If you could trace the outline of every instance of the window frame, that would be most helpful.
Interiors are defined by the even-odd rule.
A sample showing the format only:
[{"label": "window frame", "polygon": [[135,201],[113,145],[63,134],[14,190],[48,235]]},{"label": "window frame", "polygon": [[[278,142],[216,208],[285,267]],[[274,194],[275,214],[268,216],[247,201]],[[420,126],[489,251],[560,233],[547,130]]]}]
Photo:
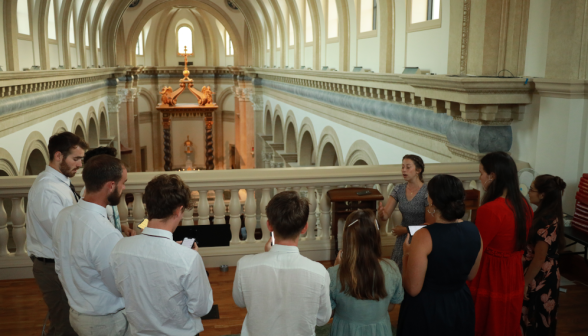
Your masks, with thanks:
[{"label": "window frame", "polygon": [[[176,27],[176,33],[175,31],[176,40],[176,44],[175,42],[176,48],[176,52],[178,57],[184,57],[183,53],[179,53],[179,30],[184,27],[185,27],[189,28],[191,32],[192,42],[192,55],[194,55],[195,38],[194,29],[193,27],[186,23],[183,23]],[[143,32],[143,37],[145,40],[145,35]],[[142,45],[145,46],[145,43]]]},{"label": "window frame", "polygon": [[[296,33],[292,22],[291,16],[292,15],[288,13],[287,19],[288,39],[288,49],[294,49],[295,47],[296,42],[295,41],[296,37]],[[292,39],[290,39],[290,26],[292,29]]]},{"label": "window frame", "polygon": [[69,29],[72,28],[71,25],[69,26],[68,31],[67,39],[69,47],[76,47],[76,46],[78,39],[76,38],[77,36],[75,29],[76,25],[76,21],[77,21],[75,12],[74,7],[72,7],[70,17],[72,21],[73,25],[73,30],[74,43],[70,42],[70,34]]},{"label": "window frame", "polygon": [[[305,4],[304,9],[304,16],[303,14],[304,20],[303,24],[304,30],[304,43],[305,47],[314,45],[314,27],[312,23],[312,16],[310,12],[310,9],[309,0],[304,0]],[[310,18],[311,23],[310,23],[313,30],[311,35],[312,37],[312,41],[307,41],[307,18]],[[308,14],[307,12],[308,9]]]},{"label": "window frame", "polygon": [[[283,40],[281,34],[279,30],[279,25],[276,18],[274,18],[274,25],[276,33],[274,36],[275,41],[276,51],[281,51]],[[279,41],[279,47],[278,44],[278,39]],[[279,40],[278,38],[279,36]]]},{"label": "window frame", "polygon": [[[325,21],[326,33],[327,40],[326,41],[327,44],[331,43],[335,43],[339,42],[339,30],[340,26],[338,9],[336,8],[335,7],[335,11],[337,14],[337,35],[338,36],[329,38],[329,4],[330,0],[327,0],[323,3],[325,3],[324,8],[324,12],[326,13],[326,17]],[[334,0],[336,5],[337,0]]]},{"label": "window frame", "polygon": [[[439,18],[434,20],[428,20],[416,23],[412,23],[412,8],[413,0],[407,0],[407,14],[406,21],[407,25],[406,27],[407,33],[422,31],[426,30],[435,29],[441,28],[442,24],[443,2],[442,0],[439,1]],[[427,9],[429,6],[429,2],[433,0],[427,0]],[[429,17],[428,12],[426,17]]]},{"label": "window frame", "polygon": [[[27,0],[23,0],[27,2],[27,8],[28,12],[27,13],[28,18],[29,34],[25,34],[18,32],[18,14],[16,18],[17,22],[17,28],[16,30],[17,34],[17,38],[22,40],[33,41],[33,23],[32,25],[33,18],[32,14],[33,8],[31,8],[32,6],[31,1]],[[20,1],[22,0],[18,0],[16,1]],[[17,5],[18,7],[18,2]]]},{"label": "window frame", "polygon": [[[378,35],[378,23],[376,19],[375,26],[376,29],[370,30],[372,31],[361,32],[361,2],[364,1],[371,1],[369,0],[357,0],[359,1],[355,1],[356,5],[357,27],[357,39],[363,39],[377,37]],[[374,26],[374,22],[372,20],[372,27]],[[377,3],[377,0],[371,0],[373,1]],[[377,17],[377,9],[376,12],[375,16]],[[376,8],[378,8],[377,5]],[[371,15],[374,16],[374,14]]]},{"label": "window frame", "polygon": [[[137,42],[135,50],[135,56],[145,56],[144,30],[141,30]],[[137,47],[138,47],[141,42],[141,46],[140,51],[143,53],[137,53]]]},{"label": "window frame", "polygon": [[[228,57],[234,57],[235,52],[234,50],[234,46],[231,39],[230,34],[227,29],[226,31],[225,29],[225,56]],[[230,45],[230,49],[229,47]]]},{"label": "window frame", "polygon": [[[47,38],[49,43],[55,42],[56,45],[57,43],[58,29],[57,25],[57,21],[58,17],[57,10],[55,5],[55,1],[57,0],[51,0],[51,4],[53,4],[53,13],[50,13],[49,8],[48,9],[49,12],[48,15],[53,15],[54,21],[53,21],[55,26],[54,29],[56,38],[54,39],[50,38],[48,32],[49,28],[49,20],[47,20]],[[51,6],[49,5],[48,5],[49,7]]]}]

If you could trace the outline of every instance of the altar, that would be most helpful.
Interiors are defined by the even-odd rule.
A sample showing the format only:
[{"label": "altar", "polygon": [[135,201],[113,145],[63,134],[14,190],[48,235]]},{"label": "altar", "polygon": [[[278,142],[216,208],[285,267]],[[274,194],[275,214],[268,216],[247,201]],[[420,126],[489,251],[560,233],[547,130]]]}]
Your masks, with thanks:
[{"label": "altar", "polygon": [[[205,142],[206,170],[214,170],[213,133],[213,113],[218,109],[218,105],[213,101],[213,93],[209,86],[203,86],[201,91],[195,89],[193,80],[189,77],[190,73],[187,67],[187,57],[191,54],[183,53],[185,60],[185,68],[183,72],[184,77],[179,81],[180,87],[174,91],[171,87],[164,87],[160,93],[161,97],[161,101],[156,108],[162,115],[163,133],[164,171],[172,171],[171,130],[171,122],[173,117],[195,117],[200,116],[204,117],[205,125]],[[199,104],[190,104],[186,103],[182,104],[177,103],[177,99],[186,89],[197,98]]]}]

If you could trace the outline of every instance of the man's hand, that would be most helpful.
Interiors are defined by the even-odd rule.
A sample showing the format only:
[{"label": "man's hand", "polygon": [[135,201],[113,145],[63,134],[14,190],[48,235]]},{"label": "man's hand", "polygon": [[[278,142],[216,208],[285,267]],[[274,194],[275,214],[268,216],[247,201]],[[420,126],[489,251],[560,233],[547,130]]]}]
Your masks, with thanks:
[{"label": "man's hand", "polygon": [[135,236],[136,234],[136,232],[129,227],[125,225],[122,225],[121,227],[122,233],[128,237]]},{"label": "man's hand", "polygon": [[196,242],[194,242],[193,245],[192,249],[195,251],[198,251],[199,248]]},{"label": "man's hand", "polygon": [[378,211],[377,210],[378,215],[378,218],[382,220],[383,221],[387,221],[389,218],[390,217],[386,215],[384,207],[380,201]]}]

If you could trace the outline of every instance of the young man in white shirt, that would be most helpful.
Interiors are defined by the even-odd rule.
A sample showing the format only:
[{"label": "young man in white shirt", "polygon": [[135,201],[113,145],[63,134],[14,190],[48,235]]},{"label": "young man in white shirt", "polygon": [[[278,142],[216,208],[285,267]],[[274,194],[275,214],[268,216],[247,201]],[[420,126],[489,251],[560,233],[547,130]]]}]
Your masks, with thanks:
[{"label": "young man in white shirt", "polygon": [[275,335],[286,336],[310,336],[315,334],[315,327],[325,325],[329,321],[332,312],[329,294],[330,278],[324,266],[301,255],[297,246],[300,235],[306,232],[309,213],[309,202],[294,191],[285,191],[274,196],[267,205],[266,211],[268,218],[267,226],[274,235],[276,244],[270,248],[266,244],[266,253],[245,256],[239,260],[233,285],[233,298],[237,306],[248,309],[242,328],[241,336],[271,336]]},{"label": "young man in white shirt", "polygon": [[121,233],[113,227],[107,217],[106,206],[118,204],[127,179],[127,171],[120,159],[107,155],[99,155],[86,162],[82,175],[86,188],[86,196],[75,205],[63,209],[58,215],[53,232],[53,245],[55,256],[55,269],[64,288],[70,305],[70,321],[73,328],[80,336],[118,336],[129,335],[128,323],[124,314],[124,301],[116,287],[110,264],[110,254],[116,243],[123,238]]},{"label": "young man in white shirt", "polygon": [[28,196],[26,219],[27,249],[33,263],[33,275],[43,294],[43,298],[48,307],[51,324],[48,335],[76,335],[69,322],[69,307],[67,298],[55,269],[52,237],[57,215],[63,209],[76,203],[80,199],[70,180],[82,166],[82,161],[84,153],[88,146],[81,138],[70,132],[63,132],[50,137],[48,145],[50,163],[43,172],[38,175],[29,191]]},{"label": "young man in white shirt", "polygon": [[145,202],[149,221],[142,234],[124,239],[118,242],[111,254],[111,263],[117,287],[124,297],[132,335],[160,335],[193,336],[204,330],[200,318],[211,310],[213,303],[212,289],[207,277],[203,261],[197,250],[196,244],[193,248],[183,246],[173,241],[173,233],[181,221],[184,210],[192,207],[190,189],[177,175],[159,175],[151,180],[145,189],[143,200]]}]

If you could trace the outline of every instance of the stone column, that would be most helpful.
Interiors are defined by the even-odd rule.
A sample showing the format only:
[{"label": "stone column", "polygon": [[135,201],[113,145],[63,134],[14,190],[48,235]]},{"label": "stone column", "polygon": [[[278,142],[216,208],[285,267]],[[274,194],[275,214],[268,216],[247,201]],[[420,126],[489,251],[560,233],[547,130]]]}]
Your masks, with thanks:
[{"label": "stone column", "polygon": [[117,92],[113,92],[108,95],[107,100],[107,109],[109,125],[109,133],[113,140],[112,142],[113,146],[117,151],[117,156],[120,160],[121,156],[120,149],[120,141],[119,118],[119,109],[121,102],[121,98],[115,93]]},{"label": "stone column", "polygon": [[240,106],[239,102],[240,90],[238,87],[233,87],[235,99],[234,125],[235,127],[235,168],[240,168],[240,142],[241,144],[240,137]]},{"label": "stone column", "polygon": [[162,117],[163,119],[163,138],[164,144],[163,142],[164,162],[164,171],[171,171],[171,141],[170,128],[171,124],[170,115],[167,113],[163,113]]},{"label": "stone column", "polygon": [[249,146],[254,147],[254,152],[253,157],[250,157],[252,165],[251,168],[260,167],[264,167],[262,155],[264,143],[265,143],[258,135],[256,130],[263,130],[263,115],[264,109],[261,82],[255,82],[259,79],[254,79],[253,82],[255,88],[250,91],[250,99],[253,112],[250,119],[248,121],[248,140]]},{"label": "stone column", "polygon": [[247,154],[247,148],[248,144],[247,139],[247,116],[250,112],[247,106],[249,102],[248,98],[247,93],[244,89],[240,88],[239,103],[239,145],[238,149],[241,169],[249,168],[249,157]]}]

